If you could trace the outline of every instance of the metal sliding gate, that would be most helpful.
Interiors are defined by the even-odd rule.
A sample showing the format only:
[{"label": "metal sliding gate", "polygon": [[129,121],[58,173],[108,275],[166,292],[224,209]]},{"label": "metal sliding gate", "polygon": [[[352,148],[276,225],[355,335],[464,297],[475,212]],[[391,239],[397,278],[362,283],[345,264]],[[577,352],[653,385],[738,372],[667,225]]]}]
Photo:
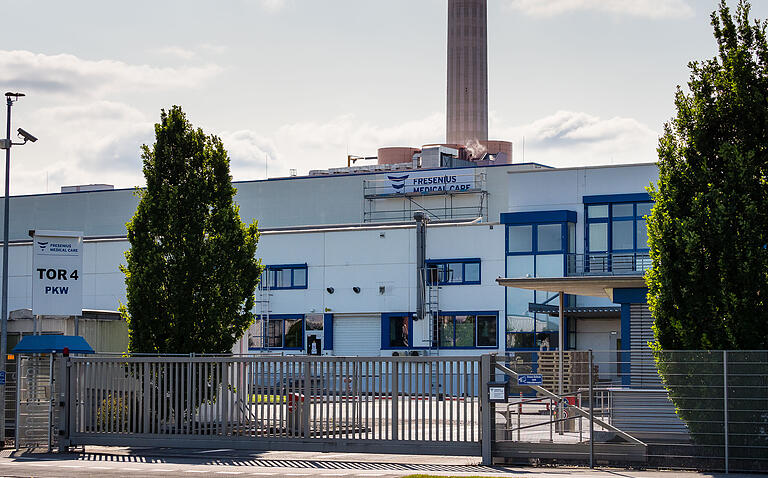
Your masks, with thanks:
[{"label": "metal sliding gate", "polygon": [[480,455],[482,429],[480,411],[482,380],[480,357],[137,357],[71,358],[66,368],[69,386],[68,413],[64,414],[62,445],[145,445],[188,447],[225,447],[233,448],[326,451],[333,450],[429,454]]}]

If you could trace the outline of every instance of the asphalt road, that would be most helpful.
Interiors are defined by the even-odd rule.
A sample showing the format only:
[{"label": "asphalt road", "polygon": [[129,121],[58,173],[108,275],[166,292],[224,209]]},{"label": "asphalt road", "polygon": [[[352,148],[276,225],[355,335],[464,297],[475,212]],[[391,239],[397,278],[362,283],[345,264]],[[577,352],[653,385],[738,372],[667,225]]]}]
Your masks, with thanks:
[{"label": "asphalt road", "polygon": [[[400,477],[415,473],[432,475],[544,478],[648,478],[661,476],[665,478],[711,478],[718,475],[687,472],[638,471],[610,469],[593,470],[568,467],[546,468],[514,467],[486,467],[478,464],[476,458],[362,454],[277,452],[255,453],[223,449],[205,450],[147,448],[139,449],[89,447],[85,452],[62,454],[44,454],[0,452],[0,477],[97,477],[101,478],[124,477],[227,477]],[[745,477],[749,475],[730,474],[728,478]]]}]

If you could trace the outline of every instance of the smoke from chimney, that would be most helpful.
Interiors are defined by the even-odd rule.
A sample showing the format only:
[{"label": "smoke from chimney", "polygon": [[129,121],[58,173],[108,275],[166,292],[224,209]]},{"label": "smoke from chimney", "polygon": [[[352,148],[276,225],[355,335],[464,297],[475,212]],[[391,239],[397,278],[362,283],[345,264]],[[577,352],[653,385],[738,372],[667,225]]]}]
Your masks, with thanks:
[{"label": "smoke from chimney", "polygon": [[465,142],[465,147],[469,154],[471,159],[480,159],[487,153],[487,148],[478,141],[478,139],[472,139]]}]

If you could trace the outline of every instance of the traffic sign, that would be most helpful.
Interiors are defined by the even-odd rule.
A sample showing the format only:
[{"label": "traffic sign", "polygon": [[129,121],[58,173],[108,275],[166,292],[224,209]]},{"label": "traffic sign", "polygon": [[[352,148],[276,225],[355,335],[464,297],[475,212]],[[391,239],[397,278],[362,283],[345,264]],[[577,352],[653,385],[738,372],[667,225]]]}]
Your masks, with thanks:
[{"label": "traffic sign", "polygon": [[543,374],[519,374],[517,377],[518,381],[518,385],[543,385]]},{"label": "traffic sign", "polygon": [[55,231],[37,231],[34,235],[33,265],[32,276],[32,314],[37,315],[62,315],[78,316],[82,315],[82,300],[83,234],[79,232]]}]

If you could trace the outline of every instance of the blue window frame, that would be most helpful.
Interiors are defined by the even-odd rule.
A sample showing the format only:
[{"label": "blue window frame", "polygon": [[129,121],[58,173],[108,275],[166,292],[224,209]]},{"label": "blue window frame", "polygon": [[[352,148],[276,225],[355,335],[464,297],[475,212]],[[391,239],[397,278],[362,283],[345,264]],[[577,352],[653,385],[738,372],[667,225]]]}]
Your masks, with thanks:
[{"label": "blue window frame", "polygon": [[650,213],[653,203],[649,201],[643,202],[619,203],[585,204],[586,227],[585,234],[585,252],[590,253],[629,252],[648,251],[647,236],[647,225],[646,218]]},{"label": "blue window frame", "polygon": [[617,272],[641,272],[651,267],[647,241],[647,225],[646,218],[651,212],[653,204],[648,194],[634,194],[599,196],[585,196],[585,252],[584,267],[586,271],[594,273]]},{"label": "blue window frame", "polygon": [[481,260],[478,258],[469,258],[467,259],[451,259],[427,260],[426,263],[428,274],[428,282],[433,285],[472,285],[481,283]]},{"label": "blue window frame", "polygon": [[413,339],[412,335],[413,325],[413,314],[409,313],[385,313],[381,315],[382,325],[382,349],[394,349],[413,348]]},{"label": "blue window frame", "polygon": [[[506,213],[501,214],[501,222],[506,224],[506,255],[505,276],[510,277],[562,277],[566,275],[569,261],[576,251],[576,228],[577,216],[575,211],[561,210]],[[549,303],[557,296],[544,291],[528,291],[516,289],[508,289],[506,295],[505,348],[509,350],[535,350],[541,347],[556,347],[558,340],[558,323],[544,314],[530,312],[529,303]],[[573,303],[573,297],[566,295],[566,304]]]},{"label": "blue window frame", "polygon": [[265,285],[274,290],[301,289],[307,289],[308,285],[308,268],[306,263],[303,264],[294,264],[272,265],[266,266],[265,276],[262,280],[266,280]]},{"label": "blue window frame", "polygon": [[494,311],[486,312],[451,312],[439,311],[438,326],[439,348],[498,348],[498,313]]},{"label": "blue window frame", "polygon": [[248,346],[249,350],[266,350],[271,349],[294,350],[304,350],[304,337],[305,319],[303,315],[283,314],[276,314],[264,319],[260,316],[257,317],[251,329],[248,340]]}]

